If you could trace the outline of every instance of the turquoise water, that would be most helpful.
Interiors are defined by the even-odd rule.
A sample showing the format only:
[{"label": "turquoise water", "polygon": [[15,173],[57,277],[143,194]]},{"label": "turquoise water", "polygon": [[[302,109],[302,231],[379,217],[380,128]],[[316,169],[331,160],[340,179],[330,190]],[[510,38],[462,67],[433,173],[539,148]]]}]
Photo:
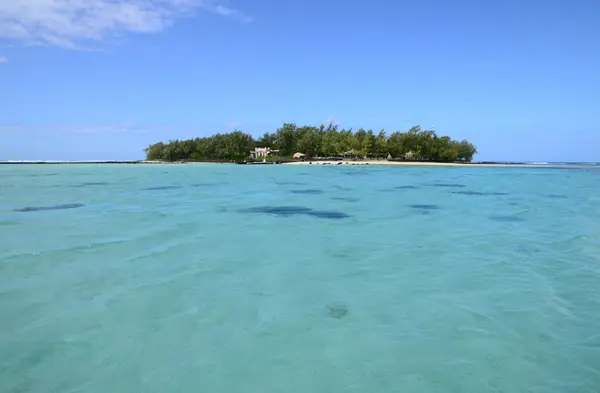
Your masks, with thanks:
[{"label": "turquoise water", "polygon": [[165,165],[0,165],[0,392],[250,392],[516,392],[599,392],[600,377],[600,170],[414,167]]}]

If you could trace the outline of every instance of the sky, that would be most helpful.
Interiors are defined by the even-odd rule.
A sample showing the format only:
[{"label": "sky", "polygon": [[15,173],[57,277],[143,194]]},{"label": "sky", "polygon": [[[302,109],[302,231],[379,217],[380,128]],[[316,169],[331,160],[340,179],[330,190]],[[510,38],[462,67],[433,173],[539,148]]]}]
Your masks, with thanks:
[{"label": "sky", "polygon": [[145,146],[161,140],[189,138],[240,129],[255,136],[274,131],[285,122],[312,125],[334,123],[344,128],[404,131],[417,124],[456,139],[468,139],[479,148],[475,160],[600,161],[600,0],[353,0],[0,0],[0,160],[51,160],[142,159]]}]

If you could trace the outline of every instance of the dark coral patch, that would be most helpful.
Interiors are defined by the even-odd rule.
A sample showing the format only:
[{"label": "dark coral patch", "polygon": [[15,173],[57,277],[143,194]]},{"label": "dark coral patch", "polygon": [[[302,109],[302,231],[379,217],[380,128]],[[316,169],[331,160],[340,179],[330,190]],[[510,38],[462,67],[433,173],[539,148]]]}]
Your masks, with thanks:
[{"label": "dark coral patch", "polygon": [[321,194],[322,192],[322,190],[316,189],[306,189],[302,190],[292,190],[292,193],[297,194],[313,194],[311,195]]},{"label": "dark coral patch", "polygon": [[412,204],[408,206],[414,209],[425,210],[436,210],[441,208],[437,205],[429,204]]},{"label": "dark coral patch", "polygon": [[344,317],[348,314],[348,310],[347,306],[343,303],[333,303],[328,305],[327,306],[327,313],[329,317],[337,319],[340,319]]},{"label": "dark coral patch", "polygon": [[452,193],[456,194],[472,196],[505,196],[509,195],[508,193],[498,192],[488,192],[468,191],[455,191]]},{"label": "dark coral patch", "polygon": [[346,197],[332,197],[331,199],[340,201],[349,202],[358,202],[359,200],[358,198]]},{"label": "dark coral patch", "polygon": [[462,188],[466,187],[466,186],[462,184],[448,183],[435,183],[431,184],[429,184],[427,185],[431,187],[448,188]]},{"label": "dark coral patch", "polygon": [[495,215],[489,217],[491,220],[503,222],[521,222],[525,221],[522,217],[511,215]]},{"label": "dark coral patch", "polygon": [[244,213],[260,213],[273,215],[281,217],[288,217],[298,215],[305,215],[319,218],[332,219],[340,219],[349,218],[350,216],[342,212],[330,211],[316,210],[305,207],[297,206],[264,206],[260,207],[256,207],[240,210]]},{"label": "dark coral patch", "polygon": [[14,210],[17,212],[28,212],[43,211],[60,210],[73,209],[83,207],[86,205],[79,203],[72,203],[70,204],[63,204],[47,206],[31,206]]},{"label": "dark coral patch", "polygon": [[157,186],[155,187],[150,187],[145,189],[145,190],[150,191],[155,191],[166,190],[182,188],[179,186]]}]

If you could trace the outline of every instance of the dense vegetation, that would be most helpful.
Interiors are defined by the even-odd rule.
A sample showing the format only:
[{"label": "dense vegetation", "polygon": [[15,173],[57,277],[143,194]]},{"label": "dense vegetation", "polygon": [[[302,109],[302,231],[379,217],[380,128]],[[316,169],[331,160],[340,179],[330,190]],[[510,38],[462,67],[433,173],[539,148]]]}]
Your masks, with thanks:
[{"label": "dense vegetation", "polygon": [[316,127],[310,126],[299,127],[294,124],[286,123],[274,133],[266,133],[256,140],[250,135],[240,131],[187,140],[176,140],[166,143],[160,142],[152,145],[145,149],[147,160],[159,160],[174,161],[190,159],[201,160],[243,160],[248,158],[253,147],[268,147],[279,151],[279,157],[290,157],[297,152],[305,153],[309,157],[332,157],[347,156],[365,158],[386,158],[428,161],[471,161],[477,150],[468,140],[456,141],[447,136],[438,136],[434,130],[423,130],[418,126],[413,127],[407,132],[395,132],[388,136],[383,130],[378,133],[368,130],[360,129],[354,132],[350,129],[341,129],[333,125]]}]

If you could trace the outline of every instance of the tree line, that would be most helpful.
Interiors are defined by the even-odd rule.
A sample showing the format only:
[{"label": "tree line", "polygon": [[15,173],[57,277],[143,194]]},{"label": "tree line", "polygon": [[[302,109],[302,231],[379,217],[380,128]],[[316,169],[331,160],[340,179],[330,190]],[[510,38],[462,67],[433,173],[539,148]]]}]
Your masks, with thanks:
[{"label": "tree line", "polygon": [[162,142],[150,145],[145,150],[147,160],[163,160],[167,161],[192,160],[229,160],[233,161],[249,159],[250,151],[257,147],[267,147],[278,151],[278,157],[290,157],[297,152],[305,154],[308,158],[319,157],[335,157],[346,156],[378,159],[382,158],[427,161],[441,161],[445,162],[460,161],[470,162],[478,149],[467,140],[457,141],[447,136],[439,136],[434,130],[422,130],[420,126],[415,126],[406,132],[394,132],[389,135],[383,130],[376,133],[371,130],[360,129],[356,131],[349,129],[340,129],[335,125],[315,127],[311,126],[298,126],[292,123],[286,123],[274,133],[266,133],[257,139],[246,133],[237,130],[230,133],[218,134],[208,137],[180,140],[172,140],[166,143]]}]

